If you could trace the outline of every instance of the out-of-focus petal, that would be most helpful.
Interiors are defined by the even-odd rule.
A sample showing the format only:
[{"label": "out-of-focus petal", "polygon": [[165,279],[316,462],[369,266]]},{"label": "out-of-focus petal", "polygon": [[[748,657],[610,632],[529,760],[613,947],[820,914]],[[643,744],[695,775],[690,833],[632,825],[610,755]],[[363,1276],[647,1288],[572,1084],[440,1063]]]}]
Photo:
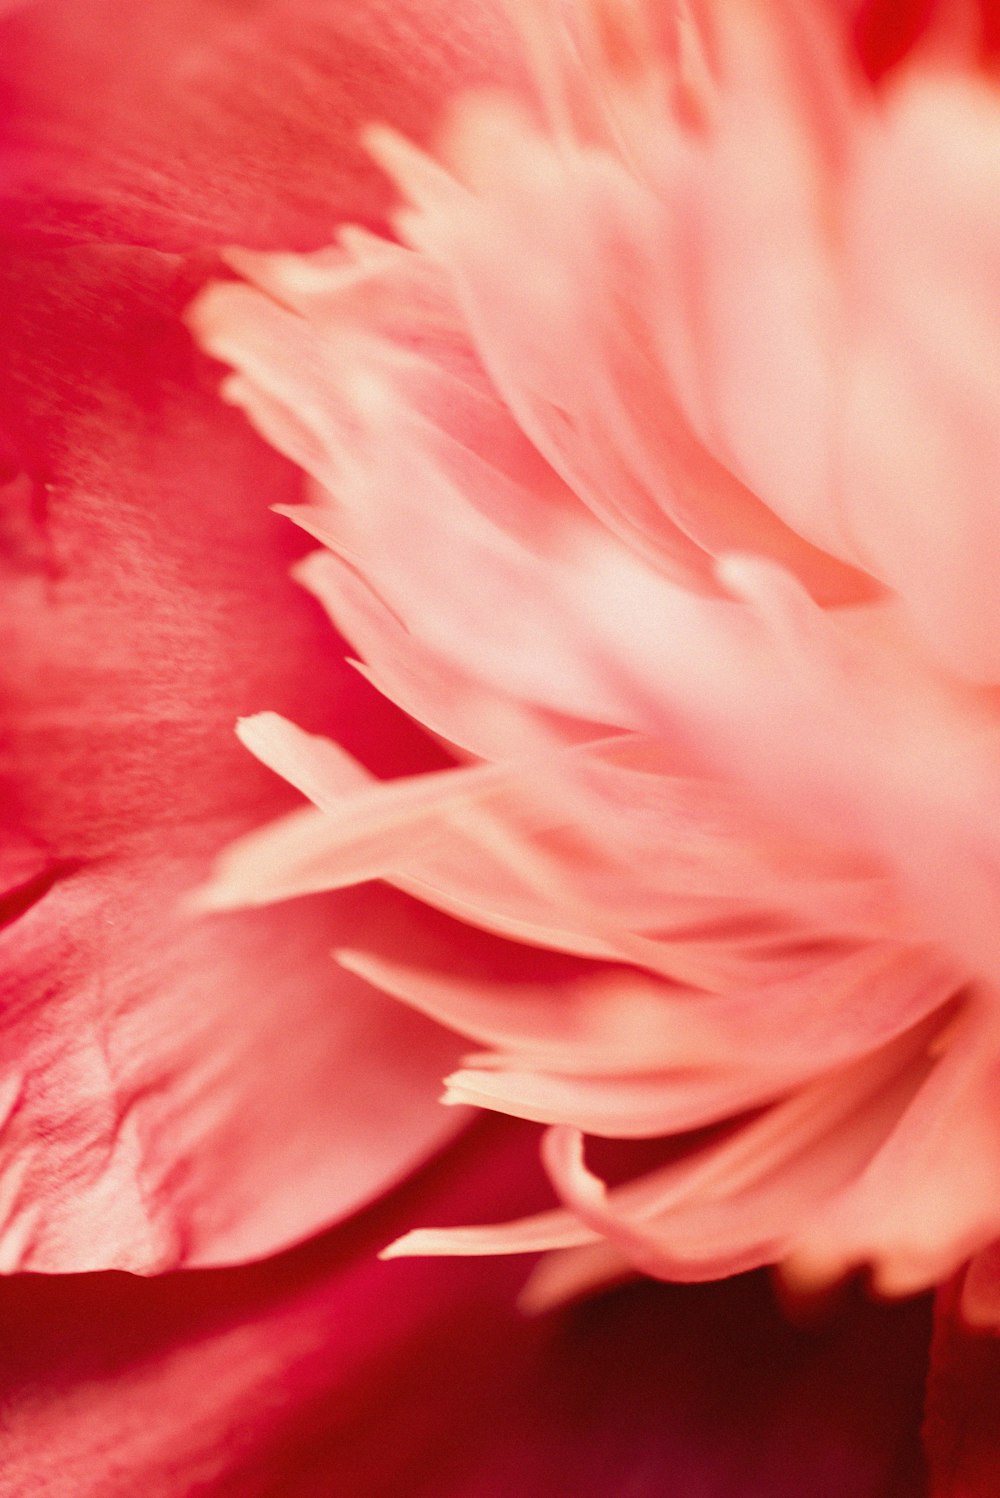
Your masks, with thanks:
[{"label": "out-of-focus petal", "polygon": [[[299,519],[363,578],[398,623],[391,645],[405,655],[409,638],[464,681],[533,707],[536,731],[555,714],[646,731],[569,746],[557,731],[542,750],[377,785],[342,753],[271,717],[246,724],[246,741],[317,805],[237,844],[224,859],[208,899],[222,906],[257,903],[379,877],[489,931],[587,957],[632,962],[708,995],[747,985],[765,1011],[784,980],[789,1004],[815,1009],[800,979],[860,942],[899,942],[894,1004],[903,1061],[867,1079],[866,1043],[857,1034],[831,1066],[832,1109],[818,1106],[792,1166],[774,1141],[760,1152],[761,1217],[734,1196],[729,1230],[702,1214],[664,1218],[653,1235],[673,1273],[727,1273],[787,1253],[834,1196],[847,1192],[890,1136],[927,1069],[909,1078],[908,1046],[927,1043],[916,1025],[963,987],[970,968],[992,978],[995,895],[987,857],[976,849],[996,756],[983,700],[942,681],[888,600],[825,611],[802,581],[761,556],[725,558],[718,570],[730,599],[685,586],[609,536],[532,455],[498,400],[466,353],[447,298],[427,282],[435,314],[419,337],[400,323],[395,292],[417,274],[408,252],[362,244],[303,261],[242,257],[257,286],[215,286],[196,304],[192,321],[210,349],[238,366],[227,387],[269,436],[323,485]],[[451,1077],[446,1098],[622,1138],[670,1134],[732,1117],[801,1083],[808,1114],[813,1075],[768,1065],[629,1067],[588,1067],[585,1045],[568,1043],[569,1063],[503,1046],[504,1058]],[[843,1267],[884,1252],[887,1283],[914,1285],[907,1234],[890,1228],[871,1244],[846,1230],[831,1234]],[[950,1248],[952,1263],[996,1231],[989,1203],[980,1202]],[[853,1122],[837,1111],[855,1064],[863,1071],[864,1107]],[[915,1283],[924,1285],[952,1266],[931,1254]],[[463,1029],[460,991],[452,991],[451,1023]],[[814,1133],[828,1170],[809,1165]],[[384,649],[386,628],[368,636]]]},{"label": "out-of-focus petal", "polygon": [[969,1326],[962,1311],[964,1276],[960,1274],[937,1294],[924,1434],[929,1460],[932,1498],[991,1498],[1000,1482],[1000,1342],[993,1327]]},{"label": "out-of-focus petal", "polygon": [[[408,200],[394,222],[408,249],[352,234],[311,257],[228,254],[243,282],[211,286],[190,314],[202,346],[234,367],[223,391],[315,484],[295,519],[333,555],[306,564],[312,590],[370,658],[369,677],[473,762],[380,784],[343,752],[268,714],[244,725],[244,741],[315,804],[230,849],[205,897],[216,909],[292,897],[376,877],[497,937],[557,951],[579,963],[543,995],[529,967],[490,981],[439,959],[427,968],[375,940],[347,965],[490,1048],[448,1079],[445,1098],[550,1123],[549,1173],[569,1212],[616,1251],[604,1259],[559,1216],[451,1235],[458,1253],[559,1247],[564,1286],[581,1286],[628,1263],[666,1278],[727,1274],[791,1255],[791,1272],[814,1280],[872,1261],[879,1286],[901,1292],[932,1284],[996,1239],[995,1027],[984,1021],[997,986],[995,817],[1000,763],[993,665],[990,396],[993,238],[987,222],[1000,113],[981,78],[946,79],[919,39],[919,62],[873,88],[875,69],[845,45],[846,8],[740,1],[692,6],[517,4],[538,78],[542,118],[497,97],[460,103],[435,157],[383,128],[368,139]],[[681,1160],[609,1191],[565,1145],[573,1127],[613,1138],[671,1140]],[[446,1252],[447,1229],[409,1235],[390,1252]],[[962,252],[951,256],[926,188],[961,226]],[[489,703],[497,713],[478,743],[473,719]]]},{"label": "out-of-focus petal", "polygon": [[904,599],[919,629],[957,675],[995,682],[1000,678],[996,576],[998,562],[992,498],[998,454],[992,394],[1000,377],[997,343],[1000,330],[1000,234],[990,208],[1000,190],[1000,106],[993,86],[978,79],[946,75],[904,83],[890,93],[886,116],[866,139],[849,205],[847,231],[855,348],[847,383],[839,497],[859,558]]},{"label": "out-of-focus petal", "polygon": [[793,1269],[822,1278],[840,1263],[882,1259],[885,1267],[876,1271],[876,1284],[885,1293],[902,1295],[945,1279],[954,1266],[1000,1237],[1000,1216],[994,1184],[1000,1164],[1000,1113],[993,1017],[975,1005],[951,1027],[943,1054],[930,1077],[902,1115],[891,1136],[859,1180],[833,1202],[806,1236]]},{"label": "out-of-focus petal", "polygon": [[[559,1126],[547,1138],[547,1161],[553,1183],[566,1204],[592,1233],[607,1236],[636,1268],[668,1279],[704,1279],[730,1274],[787,1257],[831,1198],[848,1197],[927,1075],[926,1025],[922,1034],[907,1035],[871,1055],[803,1087],[734,1128],[696,1142],[675,1161],[605,1194],[604,1185],[584,1166],[578,1132]],[[595,1132],[617,1133],[589,1111],[616,1103],[615,1089],[592,1087],[593,1099],[577,1095],[567,1112]],[[521,1223],[507,1238],[502,1227],[493,1236],[494,1252],[521,1252],[527,1247],[531,1224]],[[539,1238],[529,1246],[543,1247],[543,1234],[552,1233],[551,1247],[565,1244],[564,1223],[548,1218],[535,1224]],[[489,1239],[489,1229],[477,1238],[464,1230],[454,1238],[452,1252],[480,1252]],[[395,1252],[425,1252],[426,1236],[421,1234],[392,1247]],[[560,1078],[538,1078],[537,1087],[558,1098]],[[633,1081],[635,1115],[648,1103],[640,1084]],[[852,1267],[862,1255],[841,1254],[836,1267]],[[436,1233],[433,1252],[445,1252],[446,1233]],[[673,1126],[652,1121],[649,1134]],[[663,1087],[660,1106],[671,1099],[673,1090]],[[507,1106],[498,1086],[493,1105]],[[491,1102],[469,1093],[463,1100]]]},{"label": "out-of-focus petal", "polygon": [[433,123],[441,93],[463,83],[513,81],[516,55],[500,6],[481,2],[472,8],[430,0],[405,5],[378,0],[267,0],[249,7],[221,0],[151,0],[138,7],[125,0],[36,0],[2,21],[0,75],[5,97],[4,185],[9,221],[34,234],[140,243],[185,251],[237,240],[267,247],[307,247],[325,241],[342,218],[381,222],[389,200],[386,185],[359,145],[358,132],[371,118],[387,118],[423,137]]}]

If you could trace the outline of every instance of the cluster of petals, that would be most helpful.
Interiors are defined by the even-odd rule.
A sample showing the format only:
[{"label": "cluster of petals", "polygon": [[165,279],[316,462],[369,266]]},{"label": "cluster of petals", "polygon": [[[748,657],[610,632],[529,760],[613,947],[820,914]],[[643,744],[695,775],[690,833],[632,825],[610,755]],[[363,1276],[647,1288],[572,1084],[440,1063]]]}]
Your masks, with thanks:
[{"label": "cluster of petals", "polygon": [[[927,1298],[885,1307],[846,1291],[835,1317],[797,1327],[781,1313],[763,1273],[702,1286],[639,1282],[538,1318],[515,1314],[522,1258],[375,1257],[413,1224],[514,1218],[553,1202],[537,1158],[538,1125],[436,1104],[438,1083],[471,1045],[433,1004],[477,1001],[480,1082],[515,1051],[538,1077],[585,1081],[594,1049],[615,1033],[609,1073],[622,1079],[646,1056],[647,1017],[668,992],[703,1000],[710,990],[641,955],[665,944],[642,912],[627,916],[637,944],[623,959],[599,948],[625,931],[602,889],[624,899],[603,832],[590,827],[589,941],[519,936],[377,881],[264,908],[197,916],[190,898],[222,846],[302,799],[232,738],[233,719],[270,706],[245,735],[319,754],[324,777],[364,778],[344,752],[331,761],[321,738],[334,739],[405,798],[408,775],[458,794],[405,831],[410,851],[475,831],[475,869],[520,870],[525,922],[583,906],[581,816],[616,794],[641,846],[635,786],[664,789],[665,775],[641,768],[664,733],[631,734],[512,692],[404,633],[392,691],[421,687],[438,743],[350,665],[318,602],[287,573],[315,543],[268,506],[295,506],[305,491],[304,474],[217,399],[219,369],[192,343],[181,313],[219,268],[219,244],[308,253],[349,220],[385,234],[395,189],[357,139],[362,122],[380,118],[417,143],[430,142],[443,102],[468,87],[523,88],[522,51],[492,0],[0,0],[0,1056],[0,1491],[11,1498],[285,1498],[494,1498],[714,1492],[877,1498],[925,1492],[918,1437],[930,1326]],[[448,280],[425,257],[355,234],[357,318],[348,329],[339,272],[335,340],[459,372],[467,403],[446,399],[431,431],[459,463],[505,460],[512,492],[530,488],[534,514],[514,539],[554,561],[562,532],[538,540],[539,497],[563,526],[587,513],[503,413]],[[996,1493],[998,1339],[971,1337],[944,1296],[930,1366],[928,1444],[938,1498]],[[873,80],[909,45],[925,0],[865,3],[863,50]],[[684,1154],[695,1139],[588,1143],[588,1162],[616,1179]],[[466,796],[447,764],[498,773],[498,797]],[[432,998],[430,1018],[390,996],[398,968]],[[424,363],[413,384],[393,378],[391,391],[434,397]],[[337,360],[381,399],[364,357]],[[716,776],[720,840],[730,817],[725,777]],[[346,577],[364,609],[374,594],[356,566]],[[766,805],[761,844],[786,856]],[[639,985],[626,1004],[602,993],[625,978]],[[331,945],[353,949],[355,973],[330,961]],[[609,559],[616,543],[596,524],[587,534]],[[695,593],[726,597],[709,566]],[[511,1000],[534,1037],[518,1049]],[[691,835],[705,835],[704,810],[691,805]],[[582,1070],[565,1058],[576,1025]],[[614,1015],[631,1012],[631,1050]],[[458,868],[452,892],[478,887]]]},{"label": "cluster of petals", "polygon": [[[965,1313],[989,1323],[999,1306],[989,1247],[1000,1235],[1000,863],[1000,614],[996,526],[1000,97],[978,67],[975,12],[947,8],[877,88],[851,55],[839,6],[724,0],[679,5],[525,0],[518,11],[536,93],[467,96],[451,111],[433,155],[377,128],[367,141],[403,196],[395,242],[357,228],[310,255],[230,252],[235,277],[202,294],[190,317],[204,348],[233,367],[224,392],[312,481],[308,502],[286,512],[321,544],[296,570],[352,647],[360,673],[447,747],[452,762],[437,772],[376,780],[345,749],[270,712],[243,722],[242,741],[313,803],[231,847],[204,899],[217,908],[253,905],[383,879],[414,898],[339,955],[342,964],[480,1047],[447,1082],[446,1098],[549,1124],[542,1155],[561,1205],[507,1225],[413,1231],[393,1252],[483,1254],[546,1250],[526,1295],[537,1306],[637,1269],[667,1279],[707,1279],[778,1261],[801,1283],[870,1263],[881,1290],[904,1294],[940,1282],[971,1257]],[[585,1162],[584,1136],[663,1142],[660,1162],[609,1184]]]}]

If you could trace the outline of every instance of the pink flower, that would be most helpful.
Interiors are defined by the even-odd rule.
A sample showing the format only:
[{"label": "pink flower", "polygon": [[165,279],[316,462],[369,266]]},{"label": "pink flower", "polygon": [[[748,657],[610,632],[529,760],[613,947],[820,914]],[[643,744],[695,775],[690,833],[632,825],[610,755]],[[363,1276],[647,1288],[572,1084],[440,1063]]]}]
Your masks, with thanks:
[{"label": "pink flower", "polygon": [[[687,1115],[711,1128],[735,1106],[782,1118],[775,1087],[806,1105],[829,1070],[853,1069],[869,1084],[860,1133],[897,1104],[954,974],[976,972],[983,926],[967,885],[942,900],[899,854],[912,797],[873,812],[858,745],[846,746],[836,698],[789,763],[780,732],[742,742],[742,719],[763,730],[786,722],[803,694],[826,711],[826,679],[797,654],[798,613],[783,675],[756,616],[754,565],[730,566],[720,586],[708,553],[761,546],[817,603],[819,637],[849,617],[848,673],[874,659],[919,730],[943,717],[963,753],[957,785],[988,759],[989,701],[925,665],[935,618],[887,628],[875,652],[867,621],[905,581],[801,539],[799,515],[776,520],[744,433],[722,430],[718,454],[687,405],[697,393],[643,417],[631,273],[601,282],[645,220],[629,144],[645,148],[643,72],[656,47],[597,13],[609,92],[564,159],[526,119],[494,106],[457,124],[458,175],[473,173],[471,207],[429,160],[406,157],[401,174],[415,191],[428,173],[430,226],[457,213],[441,245],[403,251],[383,234],[390,189],[355,143],[365,119],[427,140],[444,98],[478,82],[521,89],[517,54],[503,23],[481,3],[467,12],[362,1],[36,0],[4,7],[4,1130],[0,1141],[1,1491],[73,1498],[362,1494],[362,1498],[809,1492],[818,1498],[920,1491],[915,1439],[926,1308],[848,1305],[819,1332],[786,1326],[758,1277],[719,1287],[639,1286],[534,1320],[517,1318],[520,1261],[378,1264],[375,1251],[418,1221],[480,1220],[535,1212],[534,1131],[505,1119],[478,1125],[406,1187],[391,1189],[468,1119],[433,1104],[471,1033],[487,1050],[455,1094],[593,1128],[590,1105],[615,1108],[630,1137],[685,1132],[675,1169],[690,1184]],[[408,894],[372,885],[276,909],[194,920],[187,892],[206,876],[212,853],[245,829],[296,803],[230,737],[230,721],[267,704],[243,735],[259,752],[337,808],[320,822],[324,884],[388,873]],[[190,347],[178,314],[210,275],[217,245],[237,241],[259,253],[232,258],[268,295],[231,284],[200,303],[206,338],[245,367],[241,392],[268,433],[308,469],[336,462],[338,499],[364,500],[352,571],[328,553],[300,562],[294,530],[266,508],[301,509],[298,473],[216,403],[209,364]],[[550,1162],[569,1205],[558,1232],[586,1233],[595,1246],[549,1258],[532,1291],[538,1303],[588,1283],[588,1256],[630,1228],[617,1194],[604,1201],[559,1129]],[[758,1005],[727,1003],[748,973],[796,1020],[819,952],[769,932],[761,952],[750,943],[775,903],[789,926],[831,921],[829,961],[847,975],[830,1012],[796,1043]],[[963,1440],[969,1360],[955,1321],[943,1321],[936,1450],[988,1493],[992,1445]],[[671,856],[697,883],[682,940],[649,925],[672,867],[637,878],[638,861]],[[240,892],[262,897],[302,888],[302,831],[315,819],[292,812],[289,863],[252,864]],[[654,673],[655,625],[665,607],[704,663]],[[342,651],[287,565],[334,611],[390,705],[341,661]],[[650,475],[679,463],[676,493],[698,487],[683,526],[649,503]],[[637,1096],[670,1108],[669,1094],[711,1052],[687,1112],[635,1128]],[[567,395],[595,401],[584,451],[546,378],[570,371]],[[972,1021],[912,1095],[930,1094],[949,1056],[981,1058]],[[485,259],[457,300],[450,231]],[[555,71],[567,105],[590,112],[588,75]],[[318,247],[343,219],[373,231],[348,237],[350,262]],[[494,295],[522,293],[537,325],[513,323]],[[576,370],[547,340],[568,324],[581,349]],[[723,1196],[719,1234],[732,1256],[734,1196]],[[747,670],[716,659],[710,620]],[[843,1024],[850,994],[868,1005],[877,979],[879,1005]],[[751,879],[756,902],[742,932],[732,921]],[[665,1089],[657,1053],[684,1041]],[[331,966],[327,948],[346,945],[357,974]],[[334,515],[322,496],[309,518],[326,535]],[[735,1266],[705,1263],[703,1228],[694,1235],[698,1273]],[[830,1169],[842,1168],[844,1127],[832,1131]],[[464,1230],[492,1251],[507,1230]],[[777,1190],[779,1226],[788,1220],[787,1168]],[[874,690],[862,699],[880,724],[890,715]],[[596,1271],[644,1262],[645,1244]],[[449,1027],[375,992],[369,978]]]},{"label": "pink flower", "polygon": [[[562,1207],[501,1226],[415,1231],[390,1253],[473,1254],[547,1251],[525,1294],[536,1308],[637,1270],[665,1279],[707,1279],[778,1261],[793,1284],[812,1287],[869,1264],[879,1291],[904,1295],[945,1281],[970,1261],[960,1312],[975,1324],[997,1323],[1000,1155],[997,977],[1000,622],[994,504],[1000,107],[989,70],[994,28],[973,8],[940,6],[891,29],[872,6],[851,31],[869,50],[852,51],[840,7],[740,3],[548,5],[518,5],[541,108],[495,94],[462,101],[431,156],[385,129],[368,140],[403,192],[399,245],[355,231],[313,255],[229,253],[238,276],[201,297],[192,318],[205,347],[235,368],[224,391],[315,482],[307,503],[289,514],[325,546],[296,570],[361,657],[363,674],[452,751],[454,767],[379,783],[341,748],[269,713],[244,724],[243,742],[315,803],[231,850],[206,898],[215,909],[259,904],[381,877],[424,903],[342,951],[343,965],[473,1040],[481,1048],[448,1080],[446,1097],[550,1125],[543,1158]],[[611,1187],[585,1162],[582,1135],[663,1142],[660,1162]]]},{"label": "pink flower", "polygon": [[[876,97],[825,16],[745,1],[664,20],[647,5],[582,7],[564,22],[525,6],[548,123],[494,97],[459,109],[436,162],[384,131],[372,143],[410,199],[398,221],[407,249],[361,235],[307,257],[230,255],[253,286],[217,285],[194,314],[207,347],[237,366],[226,391],[318,484],[296,520],[328,546],[299,567],[385,694],[445,740],[467,764],[378,786],[342,752],[271,715],[245,725],[244,741],[317,804],[231,853],[211,897],[216,904],[256,903],[380,876],[498,937],[528,940],[504,971],[501,950],[418,916],[345,964],[488,1048],[451,1079],[447,1097],[551,1124],[545,1161],[567,1210],[507,1229],[417,1236],[411,1252],[571,1250],[542,1269],[546,1296],[635,1267],[669,1278],[707,1278],[779,1259],[810,1280],[872,1260],[879,1287],[902,1294],[935,1284],[1000,1235],[996,921],[998,891],[990,814],[998,799],[994,464],[995,186],[1000,186],[1000,106],[977,75],[921,53]],[[579,1130],[622,1139],[671,1136],[727,1125],[610,1196],[583,1163]]]}]

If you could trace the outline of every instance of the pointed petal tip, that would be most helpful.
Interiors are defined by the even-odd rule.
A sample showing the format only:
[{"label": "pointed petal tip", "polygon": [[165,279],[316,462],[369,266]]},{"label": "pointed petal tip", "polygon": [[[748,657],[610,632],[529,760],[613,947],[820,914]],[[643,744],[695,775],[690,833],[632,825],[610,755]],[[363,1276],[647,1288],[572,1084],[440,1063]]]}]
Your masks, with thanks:
[{"label": "pointed petal tip", "polygon": [[198,886],[186,892],[178,901],[177,908],[179,915],[186,919],[196,919],[208,914],[215,913],[217,908],[214,904],[211,885],[207,883]]},{"label": "pointed petal tip", "polygon": [[419,1244],[415,1249],[411,1244],[414,1239],[419,1240],[420,1230],[413,1230],[402,1235],[391,1242],[379,1251],[377,1256],[380,1261],[387,1262],[401,1258],[420,1256]]},{"label": "pointed petal tip", "polygon": [[214,345],[219,337],[224,337],[228,322],[228,308],[234,283],[223,280],[211,280],[201,287],[182,312],[182,321],[200,348],[214,357],[221,357]]},{"label": "pointed petal tip", "polygon": [[[402,1258],[468,1256],[471,1250],[460,1246],[462,1229],[432,1229],[424,1228],[410,1230],[391,1242],[378,1252],[378,1258],[384,1262]],[[490,1251],[481,1248],[472,1251],[474,1255],[483,1255]]]},{"label": "pointed petal tip", "polygon": [[287,722],[280,713],[270,710],[264,710],[236,718],[235,733],[241,744],[256,755],[258,746],[276,731],[281,729]]},{"label": "pointed petal tip", "polygon": [[[448,1106],[466,1106],[478,1108],[496,1108],[496,1103],[490,1093],[489,1084],[491,1079],[488,1074],[462,1068],[452,1073],[443,1079],[444,1092],[439,1100]],[[481,1079],[485,1080],[487,1086],[480,1086]]]},{"label": "pointed petal tip", "polygon": [[362,146],[388,176],[412,206],[419,209],[439,202],[452,200],[463,192],[460,185],[439,162],[403,134],[388,126],[376,123],[366,127],[361,134]]},{"label": "pointed petal tip", "polygon": [[361,144],[371,157],[392,177],[397,180],[401,171],[405,173],[406,167],[416,161],[424,163],[429,160],[425,153],[401,132],[383,123],[373,122],[363,127],[360,133]]},{"label": "pointed petal tip", "polygon": [[396,998],[400,997],[391,985],[391,978],[386,966],[377,955],[359,948],[338,947],[331,950],[332,959],[346,972],[384,993]]},{"label": "pointed petal tip", "polygon": [[180,902],[179,909],[183,915],[197,918],[210,915],[230,913],[259,902],[244,897],[235,889],[222,880],[213,877],[187,893]]}]

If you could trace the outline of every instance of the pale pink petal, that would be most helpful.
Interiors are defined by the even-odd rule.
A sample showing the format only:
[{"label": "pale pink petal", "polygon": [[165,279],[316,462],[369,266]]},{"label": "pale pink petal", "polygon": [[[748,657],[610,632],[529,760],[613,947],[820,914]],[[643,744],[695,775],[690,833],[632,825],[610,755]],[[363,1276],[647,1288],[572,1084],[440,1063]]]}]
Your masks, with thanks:
[{"label": "pale pink petal", "polygon": [[[527,1245],[570,1250],[541,1299],[633,1265],[662,1277],[707,1277],[789,1258],[791,1275],[830,1276],[869,1261],[884,1288],[922,1288],[995,1239],[992,1030],[970,1018],[997,987],[995,825],[999,761],[988,635],[990,439],[980,440],[989,368],[990,227],[980,223],[992,168],[995,103],[981,84],[942,81],[929,44],[874,92],[875,63],[849,55],[843,9],[739,1],[671,9],[523,0],[516,6],[542,110],[497,95],[458,103],[435,156],[383,126],[366,137],[408,200],[395,221],[406,249],[354,234],[313,257],[228,255],[244,282],[211,287],[190,314],[203,345],[234,368],[224,392],[314,482],[306,506],[286,512],[329,550],[303,577],[362,655],[367,676],[469,763],[365,785],[351,760],[272,717],[242,730],[246,742],[317,806],[230,849],[204,899],[224,908],[379,879],[479,931],[459,939],[436,916],[340,943],[346,966],[485,1047],[447,1080],[445,1098],[556,1125],[547,1149],[552,1184],[592,1238],[572,1239],[561,1215],[499,1227],[420,1230],[393,1252],[508,1252]],[[582,1129],[623,1140],[662,1139],[672,1164],[608,1190],[582,1162]],[[915,150],[931,134],[931,204],[954,205],[968,249],[951,264],[941,218],[927,211]],[[934,1209],[930,1159],[946,1169],[966,1151],[971,1161]],[[497,937],[526,944],[520,964]]]},{"label": "pale pink petal", "polygon": [[908,1294],[945,1279],[961,1262],[1000,1237],[1000,1209],[996,1201],[995,1181],[1000,1164],[1000,1107],[997,1102],[1000,1079],[991,1032],[995,1021],[973,1005],[945,1038],[939,1062],[872,1163],[803,1237],[790,1271],[807,1279],[827,1275],[831,1265],[877,1260],[875,1281],[884,1294]]},{"label": "pale pink petal", "polygon": [[404,1234],[381,1251],[384,1259],[412,1257],[475,1257],[563,1250],[598,1241],[598,1234],[570,1210],[556,1210],[489,1226],[414,1229]]},{"label": "pale pink petal", "polygon": [[841,499],[860,557],[904,598],[916,624],[942,660],[961,675],[995,682],[1000,676],[996,588],[997,550],[992,478],[999,460],[993,396],[1000,374],[998,352],[1000,239],[992,206],[1000,189],[1000,109],[991,87],[978,80],[924,77],[894,91],[883,127],[868,133],[848,222],[855,324],[841,468]]},{"label": "pale pink petal", "polygon": [[415,918],[402,928],[373,931],[374,951],[338,951],[339,960],[377,986],[478,1041],[499,1048],[477,1060],[508,1068],[529,1065],[572,1074],[623,1075],[682,1067],[764,1073],[773,1087],[776,1077],[800,1078],[877,1046],[933,1011],[955,992],[956,973],[931,964],[924,955],[870,947],[819,963],[810,974],[717,997],[632,969],[579,964],[574,971],[555,971],[528,953],[520,953],[518,965],[498,960],[503,950],[473,934],[466,941],[451,927],[438,933],[432,920]]},{"label": "pale pink petal", "polygon": [[[584,502],[641,555],[679,578],[712,588],[711,553],[753,546],[800,569],[824,596],[854,597],[865,590],[861,579],[795,537],[706,447],[676,402],[665,370],[654,394],[659,308],[677,303],[677,267],[662,255],[666,226],[654,196],[606,156],[580,150],[570,161],[519,119],[491,105],[465,110],[447,150],[476,174],[472,193],[462,193],[428,174],[425,160],[388,135],[377,136],[378,153],[418,209],[399,221],[409,239],[447,269],[485,364],[524,430]],[[562,353],[569,343],[589,349],[587,357],[568,361]],[[622,308],[622,285],[629,287],[627,310]],[[511,263],[520,267],[516,278],[504,273]]]},{"label": "pale pink petal", "polygon": [[[663,297],[654,324],[675,379],[706,443],[800,536],[847,561],[856,561],[828,498],[833,451],[840,308],[835,255],[837,170],[854,127],[850,81],[834,34],[812,36],[822,29],[822,8],[739,3],[711,9],[717,85],[708,105],[706,128],[688,141],[665,140],[659,190],[669,212],[671,264],[682,291],[679,302]],[[758,543],[733,538],[729,549],[766,550]]]},{"label": "pale pink petal", "polygon": [[721,1142],[694,1153],[691,1159],[607,1195],[576,1154],[572,1132],[554,1131],[547,1163],[562,1198],[589,1226],[618,1245],[636,1267],[668,1279],[712,1278],[785,1257],[812,1216],[875,1155],[893,1124],[926,1075],[918,1038],[908,1038],[804,1090]]},{"label": "pale pink petal", "polygon": [[[676,1163],[605,1194],[589,1172],[581,1176],[573,1130],[554,1130],[548,1160],[553,1183],[568,1206],[596,1236],[608,1238],[635,1267],[671,1279],[706,1279],[743,1270],[787,1255],[809,1221],[872,1160],[928,1073],[926,1049],[938,1023],[933,1020],[862,1061],[834,1071],[744,1125],[690,1151]],[[545,1246],[559,1219],[546,1218],[500,1227],[411,1235],[394,1252],[420,1252],[429,1244],[438,1252],[519,1252],[519,1245]]]},{"label": "pale pink petal", "polygon": [[579,742],[603,736],[598,725],[533,709],[511,697],[499,697],[469,675],[444,665],[438,654],[422,644],[351,567],[327,549],[310,554],[296,567],[294,575],[323,604],[336,628],[362,656],[356,667],[385,696],[458,753],[493,760],[525,755],[556,742]]}]

